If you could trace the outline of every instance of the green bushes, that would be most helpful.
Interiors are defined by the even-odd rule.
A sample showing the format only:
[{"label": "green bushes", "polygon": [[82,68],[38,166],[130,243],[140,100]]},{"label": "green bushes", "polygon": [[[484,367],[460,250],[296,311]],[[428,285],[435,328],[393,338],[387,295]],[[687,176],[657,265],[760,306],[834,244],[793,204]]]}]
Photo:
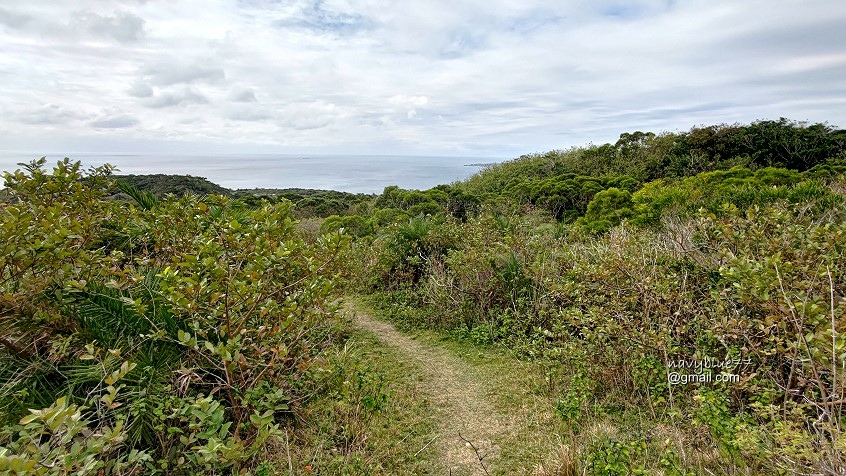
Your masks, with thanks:
[{"label": "green bushes", "polygon": [[[594,419],[623,414],[628,418],[654,418],[695,436],[698,448],[720,447],[719,459],[678,459],[678,449],[638,450],[639,440],[619,444],[633,452],[631,457],[613,461],[606,457],[618,443],[585,452],[584,466],[625,473],[647,461],[686,475],[690,466],[713,469],[725,465],[765,474],[774,471],[823,471],[827,461],[843,461],[841,401],[832,396],[846,392],[846,346],[841,337],[844,308],[844,232],[841,195],[821,183],[784,169],[734,169],[703,174],[677,184],[651,183],[633,195],[614,187],[596,194],[583,219],[561,231],[543,226],[549,215],[502,215],[489,210],[466,222],[412,222],[380,239],[406,245],[392,247],[390,255],[374,254],[373,263],[414,262],[414,274],[392,273],[402,293],[382,294],[382,307],[406,325],[442,328],[482,344],[501,343],[547,362],[549,387],[557,390],[553,409],[577,431]],[[678,362],[725,362],[738,362],[726,369],[678,369]],[[702,380],[685,384],[667,381],[671,373],[707,374]],[[445,248],[432,247],[434,236],[458,237]],[[651,219],[614,225],[630,216]],[[717,376],[734,375],[729,382],[716,382]],[[662,226],[636,226],[661,221]]]},{"label": "green bushes", "polygon": [[[715,214],[732,207],[744,210],[753,206],[762,206],[775,202],[802,203],[819,212],[832,209],[843,203],[843,196],[837,194],[816,179],[806,179],[800,174],[793,171],[768,167],[753,171],[740,166],[728,170],[702,173],[675,183],[657,181],[646,184],[632,195],[633,209],[633,222],[639,225],[656,224],[664,213],[689,218],[701,208]],[[621,213],[626,213],[627,204],[623,203],[619,209]]]},{"label": "green bushes", "polygon": [[[498,344],[544,362],[552,409],[578,434],[599,419],[617,419],[633,430],[619,439],[601,439],[580,448],[581,465],[601,474],[660,471],[670,474],[725,471],[763,474],[795,472],[837,474],[846,459],[842,412],[846,366],[841,337],[844,310],[843,221],[842,130],[781,120],[697,128],[682,134],[623,133],[617,143],[529,156],[489,168],[465,182],[425,193],[388,188],[370,212],[374,233],[357,243],[359,280],[386,314],[405,327],[439,328],[482,345]],[[447,213],[445,195],[457,190],[480,199],[474,214]],[[658,441],[643,435],[660,426],[672,428],[678,442]],[[732,362],[729,368],[704,368],[703,362]],[[412,210],[426,213],[409,219]]]},{"label": "green bushes", "polygon": [[[137,204],[104,200],[113,188],[107,167],[86,172],[65,160],[49,175],[39,162],[6,177],[0,240],[0,471],[46,474],[159,472],[172,474],[248,472],[306,415],[322,415],[339,425],[324,425],[315,432],[319,447],[343,448],[345,455],[360,454],[366,446],[361,435],[370,415],[386,406],[382,380],[333,358],[340,323],[330,299],[334,278],[342,274],[404,327],[437,328],[484,345],[502,345],[543,362],[551,411],[567,422],[578,448],[578,465],[598,474],[721,472],[839,474],[846,460],[842,395],[846,389],[844,198],[842,159],[839,130],[782,121],[695,129],[683,134],[624,133],[617,143],[532,156],[493,168],[464,183],[417,192],[390,187],[371,201],[328,193],[298,195],[302,210],[329,215],[307,243],[297,232],[290,201],[187,197],[159,199],[124,185]],[[595,422],[611,420],[626,428],[618,434],[590,435]],[[335,399],[304,411],[310,400],[323,392]],[[347,240],[340,230],[357,239],[347,254]],[[731,362],[730,367],[711,367],[703,362]]]},{"label": "green bushes", "polygon": [[220,473],[247,469],[263,456],[264,449],[318,389],[321,358],[337,340],[338,318],[329,298],[338,255],[346,246],[345,238],[329,234],[308,245],[297,235],[288,202],[248,209],[225,197],[165,199],[138,209],[127,203],[102,200],[111,188],[108,167],[82,172],[78,164],[65,160],[50,175],[42,170],[43,160],[5,177],[8,188],[2,211],[0,273],[0,409],[4,420],[0,438],[0,470],[30,470],[36,474],[165,472],[169,474]]},{"label": "green bushes", "polygon": [[343,216],[331,215],[324,220],[320,228],[321,233],[337,232],[343,229],[348,234],[355,237],[364,237],[373,234],[373,228],[370,222],[367,218],[356,215]]},{"label": "green bushes", "polygon": [[752,169],[763,167],[778,167],[802,172],[825,163],[830,159],[843,156],[846,131],[836,129],[826,124],[811,124],[782,119],[776,120],[763,120],[744,125],[738,124],[726,124],[694,127],[686,132],[656,134],[639,131],[621,133],[617,142],[528,155],[488,168],[458,186],[480,196],[486,193],[499,193],[503,190],[516,187],[521,182],[535,182],[563,174],[574,174],[597,177],[606,176],[630,176],[640,184],[663,178],[681,178],[705,172],[740,166]]},{"label": "green bushes", "polygon": [[596,194],[593,200],[589,203],[585,216],[580,218],[577,223],[593,233],[599,233],[607,231],[613,226],[617,225],[623,220],[630,217],[633,213],[631,209],[633,203],[631,194],[627,191],[612,187]]}]

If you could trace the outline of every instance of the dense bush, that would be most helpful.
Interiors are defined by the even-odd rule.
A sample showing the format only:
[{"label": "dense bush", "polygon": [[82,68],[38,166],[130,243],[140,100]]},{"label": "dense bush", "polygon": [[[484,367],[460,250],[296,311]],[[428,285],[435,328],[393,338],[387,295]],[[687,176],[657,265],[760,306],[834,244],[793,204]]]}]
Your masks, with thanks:
[{"label": "dense bush", "polygon": [[43,160],[5,177],[8,189],[2,209],[0,289],[0,407],[4,425],[0,433],[0,470],[29,471],[39,474],[95,473],[134,474],[141,469],[171,474],[218,473],[249,467],[316,390],[320,361],[336,339],[337,316],[329,300],[337,254],[346,246],[340,235],[328,235],[308,245],[297,236],[289,202],[247,209],[224,197],[141,200],[143,207],[103,199],[112,187],[107,166],[86,172],[66,159],[50,173],[43,171]]},{"label": "dense bush", "polygon": [[[464,225],[460,246],[430,263],[425,277],[417,277],[417,285],[380,302],[391,309],[406,301],[405,310],[395,315],[406,325],[447,328],[480,343],[500,342],[550,362],[550,386],[562,390],[555,409],[574,426],[618,407],[673,414],[675,424],[704,429],[711,435],[700,446],[717,445],[731,463],[764,471],[824,471],[835,475],[844,460],[842,433],[842,395],[846,385],[846,344],[840,332],[846,307],[844,263],[846,228],[842,222],[818,221],[798,206],[726,211],[719,216],[707,213],[659,232],[620,227],[589,243],[574,235],[564,242],[552,235],[527,235],[528,226],[498,232],[493,218]],[[722,384],[669,385],[667,379],[674,361],[740,361],[730,369],[716,369],[710,378],[722,371],[738,375],[740,380]]]},{"label": "dense bush", "polygon": [[[157,197],[125,184],[121,188],[136,204],[102,200],[113,188],[107,167],[85,173],[67,160],[48,175],[38,163],[7,177],[0,233],[0,416],[0,470],[129,474],[141,470],[175,473],[248,471],[321,386],[339,401],[318,407],[344,421],[342,427],[320,430],[339,448],[363,447],[357,415],[382,408],[381,384],[356,371],[326,372],[324,366],[337,331],[335,310],[328,300],[333,277],[370,295],[371,301],[402,326],[440,329],[482,345],[501,345],[540,362],[553,412],[568,423],[580,466],[597,474],[691,473],[740,474],[842,474],[846,465],[843,406],[846,383],[846,345],[842,329],[846,310],[844,130],[783,120],[695,128],[683,133],[624,133],[616,143],[532,155],[487,169],[464,182],[421,191],[389,187],[373,198],[308,191],[281,198]],[[292,212],[325,216],[318,234],[316,218],[308,242],[299,237]],[[596,431],[597,421],[622,421],[623,432]],[[671,381],[671,375],[690,377],[686,385]],[[345,254],[344,233],[356,239]],[[703,362],[728,363],[726,367],[708,367]]]},{"label": "dense bush", "polygon": [[574,174],[597,177],[626,175],[642,183],[662,178],[691,176],[703,172],[742,166],[754,169],[762,167],[779,167],[803,172],[834,158],[841,157],[846,149],[846,130],[838,130],[826,124],[810,124],[782,118],[778,120],[760,120],[747,125],[727,124],[694,127],[686,132],[656,134],[638,131],[621,134],[617,142],[528,155],[491,167],[462,183],[460,187],[477,195],[500,191],[523,181],[535,181],[562,174]]},{"label": "dense bush", "polygon": [[196,177],[189,175],[180,175],[150,174],[148,175],[119,175],[114,178],[131,186],[136,189],[149,192],[158,197],[162,197],[168,194],[182,195],[187,194],[205,195],[209,194],[224,195],[230,195],[232,191],[211,182],[203,177]]},{"label": "dense bush", "polygon": [[[845,461],[841,396],[846,389],[846,343],[841,335],[846,299],[844,200],[837,175],[804,174],[786,169],[733,167],[684,179],[651,182],[634,193],[613,187],[597,192],[576,224],[556,224],[546,211],[485,206],[479,215],[464,222],[421,220],[382,229],[363,268],[380,278],[369,281],[375,303],[403,325],[444,329],[481,344],[500,343],[547,363],[550,392],[556,395],[555,411],[577,431],[594,419],[622,413],[674,425],[692,436],[686,441],[704,453],[718,447],[720,460],[679,460],[688,448],[660,449],[668,468],[696,467],[714,469],[728,466],[753,473],[793,472],[838,474]],[[584,465],[591,467],[618,447],[642,451],[616,463],[621,475],[649,459],[653,441],[636,438],[585,448]],[[672,385],[667,378],[679,362],[732,362],[731,367],[704,370],[711,382]],[[736,375],[731,382],[714,383],[713,379],[726,374]],[[679,371],[696,375],[696,368]]]},{"label": "dense bush", "polygon": [[617,225],[623,220],[632,216],[632,195],[627,191],[612,187],[596,194],[593,199],[588,205],[585,215],[576,222],[590,231],[596,233],[608,231],[613,226]]}]

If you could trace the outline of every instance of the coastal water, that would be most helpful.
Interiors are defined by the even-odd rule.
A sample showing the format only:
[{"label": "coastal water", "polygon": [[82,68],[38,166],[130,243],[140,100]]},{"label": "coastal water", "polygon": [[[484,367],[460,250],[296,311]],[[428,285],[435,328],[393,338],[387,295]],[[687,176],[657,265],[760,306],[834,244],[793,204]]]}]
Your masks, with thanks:
[{"label": "coastal water", "polygon": [[[313,156],[293,155],[228,155],[206,156],[172,155],[121,155],[67,154],[72,160],[80,160],[85,168],[110,163],[118,168],[117,174],[178,174],[199,176],[230,189],[249,188],[305,188],[367,193],[380,193],[386,186],[395,185],[408,189],[426,189],[464,179],[479,171],[482,164],[501,162],[506,158],[476,157],[366,156],[318,155]],[[9,171],[20,168],[17,163],[28,162],[37,157],[19,153],[0,153],[0,170]],[[47,165],[52,167],[63,155],[47,155]]]}]

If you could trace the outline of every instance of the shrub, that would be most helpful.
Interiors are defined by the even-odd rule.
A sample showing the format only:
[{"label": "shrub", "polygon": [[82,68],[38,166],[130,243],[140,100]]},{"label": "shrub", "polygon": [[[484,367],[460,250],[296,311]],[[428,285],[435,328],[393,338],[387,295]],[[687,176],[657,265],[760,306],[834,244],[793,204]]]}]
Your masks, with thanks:
[{"label": "shrub", "polygon": [[593,233],[599,233],[607,231],[613,226],[618,225],[622,220],[630,217],[633,213],[631,209],[632,204],[631,195],[628,191],[621,190],[615,187],[612,187],[596,194],[588,206],[585,216],[579,219],[577,223]]},{"label": "shrub", "polygon": [[247,469],[303,402],[316,393],[312,369],[337,339],[337,312],[329,301],[339,254],[348,240],[334,233],[307,243],[297,234],[289,201],[250,209],[226,197],[141,200],[141,210],[125,202],[103,200],[112,187],[107,166],[84,173],[78,164],[65,159],[49,174],[42,169],[43,159],[5,177],[8,188],[0,216],[0,317],[0,405],[4,426],[0,434],[0,464],[9,469],[29,466],[36,473],[105,471],[120,474],[144,466],[146,470],[182,474]]}]

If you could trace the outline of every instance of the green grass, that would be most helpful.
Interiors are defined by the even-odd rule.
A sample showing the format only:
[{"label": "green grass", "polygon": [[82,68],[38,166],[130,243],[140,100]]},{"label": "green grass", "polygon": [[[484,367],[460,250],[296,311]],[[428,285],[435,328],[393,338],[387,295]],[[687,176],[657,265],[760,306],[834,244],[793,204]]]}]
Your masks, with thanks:
[{"label": "green grass", "polygon": [[[564,420],[556,406],[568,393],[567,386],[562,387],[559,374],[568,372],[558,363],[525,357],[502,345],[476,343],[464,334],[414,328],[415,323],[423,321],[426,309],[402,305],[385,307],[384,297],[371,297],[368,302],[380,311],[371,311],[372,315],[388,316],[418,342],[445,350],[460,359],[466,371],[483,384],[487,400],[492,403],[498,413],[513,416],[520,430],[493,442],[501,449],[491,474],[528,474],[551,475],[586,474],[661,474],[681,476],[704,474],[728,475],[733,474],[761,474],[720,452],[706,426],[679,422],[665,414],[653,414],[649,408],[638,404],[625,395],[589,395],[581,405],[580,416],[570,424]],[[557,375],[548,380],[551,371]]]},{"label": "green grass", "polygon": [[435,436],[435,426],[427,399],[418,392],[417,383],[422,377],[418,368],[398,356],[391,349],[381,346],[374,336],[362,331],[353,331],[344,347],[327,367],[329,388],[339,388],[309,405],[302,418],[305,423],[291,438],[289,447],[277,448],[265,464],[266,474],[312,474],[357,475],[431,474],[430,469],[436,466],[437,456],[429,443]]},{"label": "green grass", "polygon": [[412,334],[419,341],[446,349],[466,364],[466,370],[485,386],[486,396],[500,414],[512,416],[523,431],[511,434],[496,442],[501,449],[495,468],[496,474],[530,474],[540,465],[555,459],[568,434],[568,427],[554,412],[555,394],[550,392],[544,377],[544,369],[540,363],[517,358],[506,348],[494,345],[490,346],[478,345],[463,339],[457,339],[448,334],[429,331],[417,331]]},{"label": "green grass", "polygon": [[567,424],[553,411],[558,395],[556,390],[550,387],[546,379],[546,369],[541,362],[518,357],[511,350],[499,345],[479,345],[467,339],[458,338],[446,332],[415,329],[407,324],[415,319],[402,315],[393,315],[393,312],[416,312],[411,308],[378,311],[373,308],[379,305],[372,300],[366,300],[369,305],[360,304],[366,299],[359,299],[359,306],[374,316],[389,315],[397,319],[399,327],[408,335],[423,344],[447,350],[452,355],[459,358],[465,371],[483,386],[486,398],[500,415],[509,415],[521,432],[510,433],[494,442],[500,449],[494,469],[495,474],[530,474],[540,465],[549,466],[551,461],[557,459],[570,433]]}]

